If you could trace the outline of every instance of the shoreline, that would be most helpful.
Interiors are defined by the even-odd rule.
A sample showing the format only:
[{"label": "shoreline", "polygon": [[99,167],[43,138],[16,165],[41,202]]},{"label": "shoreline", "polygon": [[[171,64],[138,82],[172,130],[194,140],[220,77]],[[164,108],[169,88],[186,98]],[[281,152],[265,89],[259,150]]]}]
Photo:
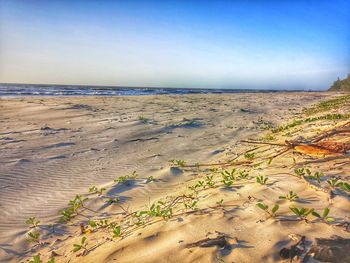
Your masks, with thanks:
[{"label": "shoreline", "polygon": [[303,90],[297,89],[293,90],[269,89],[239,89],[217,88],[178,88],[172,87],[168,88],[154,87],[133,87],[111,86],[67,85],[52,85],[20,84],[22,85],[14,84],[0,84],[0,97],[17,96],[21,97],[32,96],[36,97],[47,96],[73,96],[71,97],[80,96],[130,96],[165,95],[179,95],[202,94],[247,94],[270,93],[293,93],[297,92],[312,93],[329,92],[326,90]]}]

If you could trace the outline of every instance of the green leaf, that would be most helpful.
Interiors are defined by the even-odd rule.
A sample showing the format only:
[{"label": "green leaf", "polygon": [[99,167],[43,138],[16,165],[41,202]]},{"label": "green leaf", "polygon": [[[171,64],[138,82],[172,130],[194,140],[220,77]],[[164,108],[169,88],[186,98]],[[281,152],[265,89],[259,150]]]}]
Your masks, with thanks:
[{"label": "green leaf", "polygon": [[269,209],[268,208],[268,206],[262,203],[257,203],[257,206],[262,209],[265,210]]},{"label": "green leaf", "polygon": [[87,223],[91,226],[89,227],[95,228],[97,225],[95,221],[90,221]]},{"label": "green leaf", "polygon": [[344,182],[339,185],[340,187],[341,188],[346,191],[350,192],[350,185],[348,183]]},{"label": "green leaf", "polygon": [[320,214],[316,213],[318,212],[313,211],[312,214],[313,215],[316,217],[320,218],[321,217]]},{"label": "green leaf", "polygon": [[55,263],[55,259],[53,257],[51,258],[50,259],[47,263]]},{"label": "green leaf", "polygon": [[81,244],[84,244],[86,240],[86,238],[87,237],[83,236],[81,242]]},{"label": "green leaf", "polygon": [[115,228],[113,232],[114,234],[113,238],[114,237],[119,237],[121,234],[121,227],[119,226]]},{"label": "green leaf", "polygon": [[334,218],[329,217],[325,219],[327,220],[326,221],[331,223],[332,222],[336,221],[335,220]]},{"label": "green leaf", "polygon": [[140,211],[136,213],[137,218],[138,217],[141,217],[143,215],[148,214],[148,211]]},{"label": "green leaf", "polygon": [[34,256],[33,255],[33,259],[28,263],[43,263],[39,254]]},{"label": "green leaf", "polygon": [[272,213],[275,214],[275,212],[279,209],[279,205],[277,203],[272,209]]},{"label": "green leaf", "polygon": [[77,244],[73,244],[74,247],[73,252],[76,252],[80,250],[82,246]]},{"label": "green leaf", "polygon": [[327,208],[324,208],[323,214],[323,218],[326,218],[328,215],[330,211],[330,209],[326,207]]}]

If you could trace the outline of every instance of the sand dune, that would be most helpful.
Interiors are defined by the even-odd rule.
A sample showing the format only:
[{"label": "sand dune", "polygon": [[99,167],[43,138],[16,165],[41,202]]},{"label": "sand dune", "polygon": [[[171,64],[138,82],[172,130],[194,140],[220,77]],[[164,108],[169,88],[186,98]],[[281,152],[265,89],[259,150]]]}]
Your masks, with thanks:
[{"label": "sand dune", "polygon": [[[74,243],[79,243],[81,239],[79,223],[87,224],[88,218],[96,220],[105,218],[123,220],[124,209],[135,211],[144,209],[154,202],[186,193],[191,185],[211,174],[210,167],[190,168],[171,168],[167,162],[172,159],[181,159],[190,164],[211,163],[231,159],[254,146],[242,143],[243,139],[256,138],[266,135],[266,128],[276,126],[302,116],[301,109],[330,96],[326,93],[263,93],[259,94],[206,95],[123,97],[1,98],[0,103],[0,205],[4,214],[0,217],[0,256],[3,260],[16,262],[30,257],[39,251],[46,260],[51,256],[53,251],[58,254],[55,262],[212,262],[222,260],[226,262],[252,262],[256,259],[266,262],[276,262],[279,249],[291,243],[288,234],[306,234],[309,240],[319,237],[328,237],[334,234],[349,238],[349,233],[341,228],[318,222],[311,225],[290,220],[287,202],[278,198],[281,194],[293,190],[302,198],[295,202],[298,206],[312,206],[319,211],[329,204],[333,215],[340,223],[350,213],[348,195],[339,195],[329,202],[329,195],[322,191],[315,191],[302,181],[292,175],[293,158],[304,161],[301,157],[290,154],[282,157],[269,166],[262,156],[274,154],[277,150],[269,145],[254,145],[257,167],[241,164],[236,169],[249,171],[247,180],[238,180],[232,187],[208,188],[199,193],[198,210],[186,215],[177,209],[174,217],[167,220],[157,220],[148,227],[137,227],[123,238],[110,239],[108,231],[95,231],[88,235],[89,254],[78,257],[71,251]],[[59,214],[78,193],[89,196],[83,216],[69,224],[58,224],[54,233],[50,232],[50,225],[59,218]],[[44,240],[51,245],[30,251],[31,244],[26,241],[28,226],[24,223],[31,215],[39,218],[45,235]],[[349,170],[348,166],[337,166],[337,160],[332,160],[332,171],[329,162],[309,164],[310,169],[344,177]],[[223,232],[229,243],[223,250],[214,246],[202,248],[188,246],[199,240],[219,235]],[[266,219],[265,212],[256,207],[256,202],[279,203],[281,220]],[[303,136],[310,135],[335,125],[338,121],[330,120],[316,127],[311,124],[305,125]],[[114,179],[130,175],[135,170],[139,176],[128,185],[115,183]],[[101,196],[87,192],[90,186],[105,187],[106,191]],[[257,175],[268,176],[268,185],[259,185],[254,181]],[[118,204],[107,204],[106,199],[116,197],[121,200]],[[282,142],[287,134],[276,134],[275,140]],[[288,137],[299,135],[297,131]],[[148,181],[151,175],[154,181]]]}]

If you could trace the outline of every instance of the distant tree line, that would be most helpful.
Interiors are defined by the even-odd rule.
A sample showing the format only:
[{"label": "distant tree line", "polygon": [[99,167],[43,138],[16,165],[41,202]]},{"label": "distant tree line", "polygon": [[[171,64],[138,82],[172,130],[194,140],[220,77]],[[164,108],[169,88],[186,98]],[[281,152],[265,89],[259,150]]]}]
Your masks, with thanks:
[{"label": "distant tree line", "polygon": [[330,88],[329,90],[332,91],[349,91],[350,93],[350,75],[349,73],[346,79],[340,80],[338,76],[338,78],[333,84]]}]

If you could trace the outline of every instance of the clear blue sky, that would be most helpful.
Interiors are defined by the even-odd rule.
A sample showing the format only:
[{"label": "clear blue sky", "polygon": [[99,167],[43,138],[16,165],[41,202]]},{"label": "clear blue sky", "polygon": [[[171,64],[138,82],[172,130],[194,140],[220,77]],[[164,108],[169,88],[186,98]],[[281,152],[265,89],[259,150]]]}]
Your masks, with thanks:
[{"label": "clear blue sky", "polygon": [[336,77],[345,77],[350,71],[350,0],[344,0],[289,0],[270,1],[266,0],[206,1],[60,1],[0,0],[0,82],[108,85],[210,88],[235,88],[326,89]]}]

